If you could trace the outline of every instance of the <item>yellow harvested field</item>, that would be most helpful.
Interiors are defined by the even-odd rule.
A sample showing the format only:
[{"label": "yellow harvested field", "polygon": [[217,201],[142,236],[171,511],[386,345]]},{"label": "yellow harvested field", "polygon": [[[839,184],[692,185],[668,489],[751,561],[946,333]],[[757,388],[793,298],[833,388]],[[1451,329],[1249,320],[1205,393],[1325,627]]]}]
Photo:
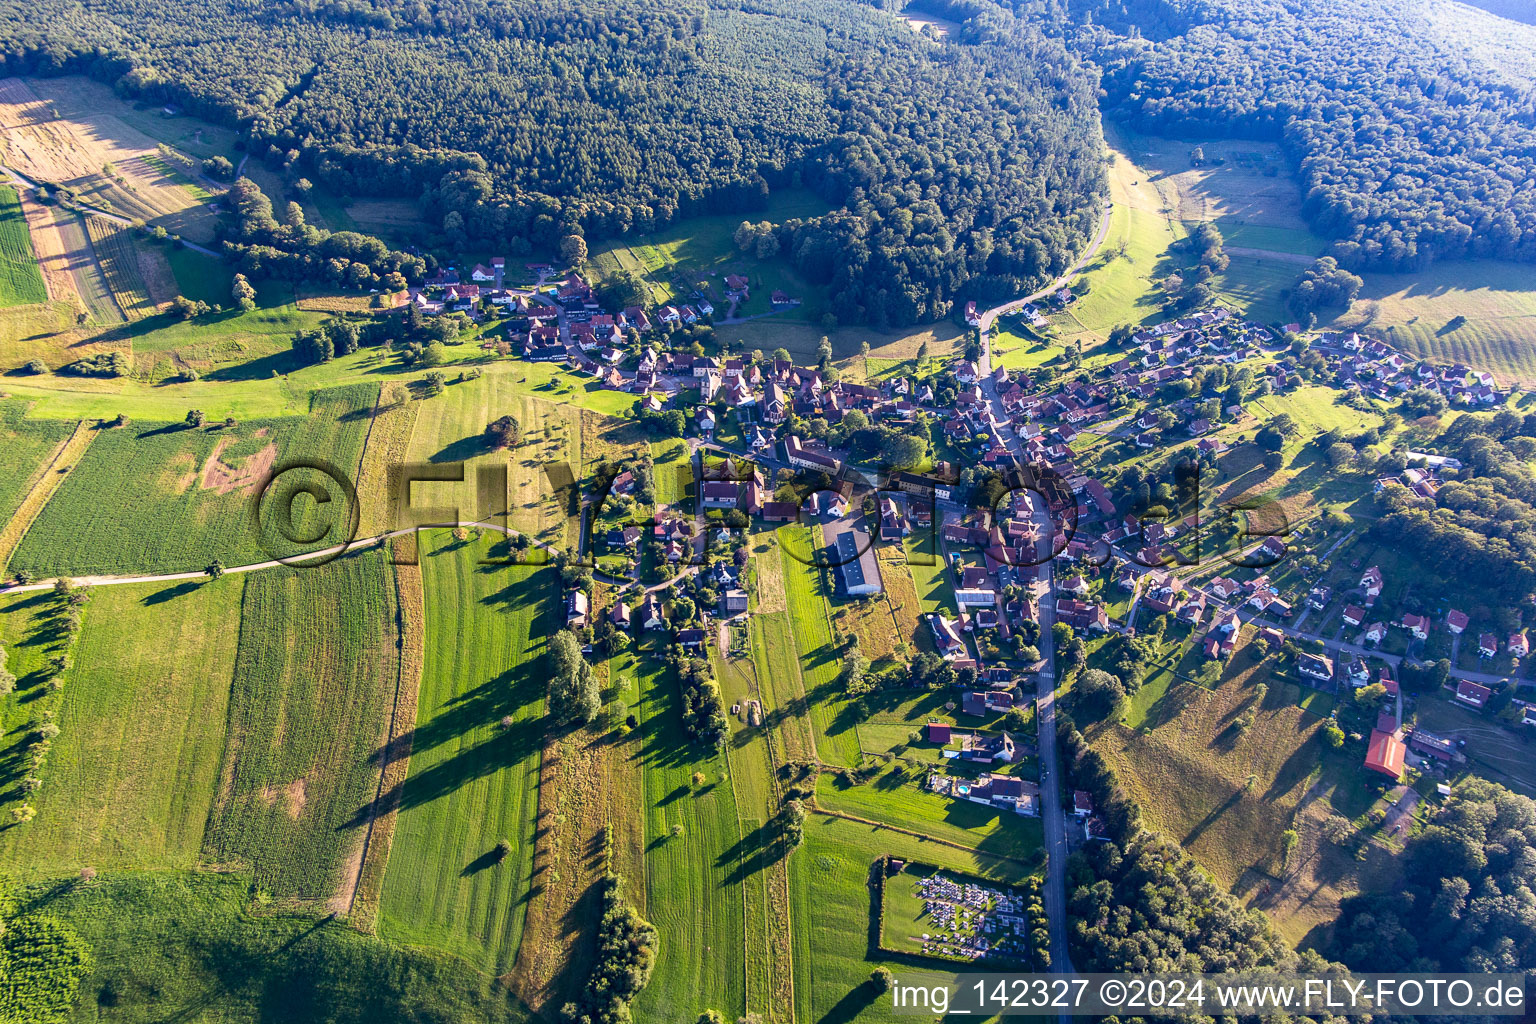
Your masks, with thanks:
[{"label": "yellow harvested field", "polygon": [[76,286],[73,267],[83,254],[69,251],[59,231],[55,219],[56,209],[38,204],[27,190],[19,190],[33,246],[50,300],[69,304],[78,310],[86,309]]},{"label": "yellow harvested field", "polygon": [[[128,218],[142,220],[201,242],[213,237],[214,215],[183,181],[165,172],[168,162],[156,141],[112,114],[86,112],[69,119],[57,115],[57,103],[40,98],[25,81],[15,78],[0,79],[0,161],[33,182],[71,186],[84,202]],[[190,163],[182,167],[189,177],[197,172]]]}]

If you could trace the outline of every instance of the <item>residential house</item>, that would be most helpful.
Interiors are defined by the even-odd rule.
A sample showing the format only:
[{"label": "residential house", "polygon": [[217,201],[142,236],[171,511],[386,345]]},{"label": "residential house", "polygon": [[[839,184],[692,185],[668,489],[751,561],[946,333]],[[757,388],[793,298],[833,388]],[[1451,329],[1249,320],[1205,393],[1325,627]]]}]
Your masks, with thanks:
[{"label": "residential house", "polygon": [[1330,658],[1305,652],[1300,652],[1297,657],[1297,669],[1302,674],[1321,681],[1331,681],[1334,676],[1334,663]]},{"label": "residential house", "polygon": [[1456,691],[1456,699],[1469,707],[1480,710],[1485,706],[1492,693],[1490,688],[1481,684],[1470,681],[1460,681]]},{"label": "residential house", "polygon": [[587,595],[584,591],[577,589],[568,593],[566,603],[566,626],[573,630],[581,629],[587,627],[589,604]]}]

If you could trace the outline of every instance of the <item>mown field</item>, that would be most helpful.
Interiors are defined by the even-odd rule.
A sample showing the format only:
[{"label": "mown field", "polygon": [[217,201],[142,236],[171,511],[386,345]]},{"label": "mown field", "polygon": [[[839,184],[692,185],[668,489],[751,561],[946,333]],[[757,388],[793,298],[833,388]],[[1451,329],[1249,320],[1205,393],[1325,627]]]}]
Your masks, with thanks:
[{"label": "mown field", "polygon": [[[787,526],[779,530],[781,561],[793,638],[797,649],[800,672],[804,682],[805,708],[814,732],[817,752],[825,762],[854,766],[860,757],[854,718],[838,696],[836,682],[843,654],[833,629],[823,570],[803,561],[813,543],[811,527]],[[802,554],[796,558],[792,551]]]},{"label": "mown field", "polygon": [[83,221],[114,301],[129,320],[138,320],[157,312],[139,264],[139,255],[130,228],[102,217],[88,217]]},{"label": "mown field", "polygon": [[209,818],[204,855],[209,862],[251,865],[258,888],[274,896],[346,911],[360,860],[363,835],[376,792],[381,750],[398,679],[398,661],[395,589],[384,553],[373,550],[337,560],[321,568],[263,570],[246,579],[240,617],[240,636],[229,700],[228,736],[219,770],[217,806]]},{"label": "mown field", "polygon": [[[679,709],[681,694],[676,677],[650,651],[639,664],[638,753],[643,765],[642,807],[645,818],[646,914],[661,932],[662,943],[652,981],[633,1007],[636,1020],[694,1020],[704,1009],[716,1009],[732,1020],[746,1011],[746,881],[753,873],[762,835],[744,832],[725,758],[700,750],[683,729]],[[706,776],[700,787],[691,782],[695,771]]]},{"label": "mown field", "polygon": [[[557,395],[532,397],[512,374],[487,375],[478,380],[453,384],[445,394],[420,404],[407,454],[410,462],[465,463],[463,484],[445,482],[417,484],[414,489],[416,503],[450,512],[456,507],[464,521],[492,514],[509,513],[505,525],[550,543],[564,544],[571,506],[557,490],[545,468],[569,463],[575,473],[582,464],[580,408],[560,402]],[[481,467],[506,466],[509,503],[499,508],[478,508],[476,475]],[[521,425],[522,441],[514,450],[491,452],[482,441],[487,424],[503,415],[513,415]]]},{"label": "mown field", "polygon": [[76,290],[93,325],[115,328],[123,322],[124,317],[113,296],[112,291],[97,260],[82,216],[59,209],[55,214],[56,229],[65,251],[70,254],[69,264]]},{"label": "mown field", "polygon": [[[323,459],[354,479],[379,385],[363,384],[313,394],[308,416],[241,422],[230,428],[212,424],[191,430],[178,423],[138,423],[101,432],[26,535],[12,560],[12,568],[26,568],[40,575],[141,574],[200,570],[216,557],[228,565],[247,564],[299,549],[269,531],[265,545],[253,529],[252,502],[268,469],[294,459]],[[293,507],[301,516],[316,508],[308,498],[299,497]],[[318,511],[338,513],[346,502],[337,500]],[[314,535],[306,525],[289,532],[296,537]]]},{"label": "mown field", "polygon": [[[552,569],[480,566],[491,553],[491,541],[461,544],[441,530],[423,535],[420,550],[426,619],[425,656],[414,730],[409,732],[410,770],[399,794],[399,810],[380,905],[379,934],[386,938],[448,950],[499,976],[512,966],[522,934],[530,885],[540,752],[544,738],[545,642],[560,625],[560,594]],[[505,838],[513,851],[498,863],[494,849]]]},{"label": "mown field", "polygon": [[97,588],[93,593],[56,720],[60,730],[50,752],[43,788],[35,799],[37,818],[22,827],[0,833],[0,860],[18,875],[35,876],[95,868],[191,868],[200,862],[205,828],[215,799],[227,724],[244,585],[239,576],[208,584],[153,584]]},{"label": "mown field", "polygon": [[38,303],[45,302],[48,296],[31,242],[26,220],[15,188],[9,185],[0,185],[0,307]]},{"label": "mown field", "polygon": [[1459,362],[1494,373],[1502,381],[1536,382],[1536,282],[1530,267],[1494,261],[1444,262],[1412,275],[1365,274],[1365,286],[1355,303],[1334,322],[1341,327],[1356,328],[1386,337],[1409,354],[1442,362]]}]

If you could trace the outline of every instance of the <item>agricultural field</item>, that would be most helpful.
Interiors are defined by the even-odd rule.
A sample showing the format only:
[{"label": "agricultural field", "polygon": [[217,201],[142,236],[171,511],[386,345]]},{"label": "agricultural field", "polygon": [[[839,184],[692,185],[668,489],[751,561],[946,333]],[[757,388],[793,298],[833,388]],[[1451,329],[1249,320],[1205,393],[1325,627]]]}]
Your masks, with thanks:
[{"label": "agricultural field", "polygon": [[[1089,742],[1107,758],[1132,799],[1143,808],[1149,825],[1181,843],[1218,881],[1251,906],[1266,911],[1289,942],[1299,942],[1315,928],[1337,917],[1339,900],[1365,887],[1376,888],[1390,879],[1390,852],[1364,841],[1365,858],[1357,861],[1354,846],[1325,839],[1322,824],[1334,814],[1353,820],[1365,812],[1373,801],[1359,749],[1327,750],[1320,734],[1324,720],[1298,706],[1297,685],[1271,677],[1272,659],[1258,660],[1255,647],[1239,648],[1215,690],[1157,675],[1142,685],[1151,699],[1137,702],[1135,729],[1114,722],[1089,729]],[[1298,847],[1287,861],[1281,850],[1280,836],[1290,828],[1301,834]],[[1254,712],[1252,725],[1245,730],[1235,721],[1249,708]],[[1262,696],[1255,688],[1262,682],[1268,687]]]},{"label": "agricultural field", "polygon": [[176,290],[171,270],[163,254],[157,250],[140,247],[130,228],[103,217],[91,216],[83,220],[96,256],[114,300],[125,316],[131,321],[154,315],[161,305],[174,297]]},{"label": "agricultural field", "polygon": [[140,220],[205,245],[213,240],[216,219],[202,197],[186,185],[188,179],[168,163],[160,143],[112,113],[79,111],[67,116],[60,111],[56,101],[40,97],[28,83],[14,77],[0,81],[0,161],[31,181],[50,186],[64,185],[74,189],[83,204],[133,220]]},{"label": "agricultural field", "polygon": [[[711,1007],[734,1019],[744,1013],[746,996],[745,882],[753,876],[761,835],[744,831],[725,758],[703,754],[682,728],[679,707],[681,699],[678,681],[650,652],[639,667],[639,730],[646,859],[645,879],[647,916],[666,936],[651,982],[633,1007],[638,1020],[690,1020]],[[701,786],[691,780],[696,771],[705,775]]]},{"label": "agricultural field", "polygon": [[[522,933],[531,878],[540,751],[544,741],[544,642],[558,626],[559,590],[549,569],[483,566],[480,561],[496,555],[498,547],[490,537],[461,543],[444,530],[422,533],[419,546],[425,614],[425,651],[414,729],[406,733],[410,747],[409,772],[398,793],[398,809],[380,903],[378,930],[382,938],[443,949],[469,960],[488,974],[502,975],[512,967]],[[511,843],[511,853],[499,860],[495,848],[502,839]]]},{"label": "agricultural field", "polygon": [[[260,539],[253,528],[252,505],[269,469],[293,459],[320,457],[355,479],[379,385],[363,384],[314,393],[308,416],[189,428],[185,423],[141,423],[101,430],[27,534],[12,559],[12,568],[26,568],[45,578],[53,575],[130,574],[200,570],[216,557],[232,567],[300,550],[270,530]],[[288,531],[297,538],[312,533],[316,522],[306,519],[303,528]],[[304,499],[293,507],[304,516],[316,509]],[[340,513],[344,501],[324,508]]]},{"label": "agricultural field", "polygon": [[28,229],[28,224],[15,188],[8,185],[0,185],[0,307],[46,302],[48,296]]},{"label": "agricultural field", "polygon": [[10,872],[26,877],[79,870],[192,868],[201,862],[204,832],[216,795],[228,721],[237,645],[241,632],[242,578],[232,577],[214,583],[150,584],[96,588],[87,608],[72,670],[55,719],[60,729],[49,756],[42,791],[34,798],[38,816],[23,829],[0,833],[0,860]]},{"label": "agricultural field", "polygon": [[9,522],[29,492],[74,430],[75,424],[69,421],[32,419],[28,417],[29,403],[12,400],[0,401],[0,446],[5,452],[5,473],[0,474],[0,525]]},{"label": "agricultural field", "polygon": [[[227,739],[217,777],[217,795],[204,842],[204,856],[210,863],[247,865],[254,870],[256,887],[275,898],[345,913],[358,879],[364,837],[377,791],[380,758],[399,671],[397,606],[390,566],[382,552],[375,550],[344,557],[318,568],[263,570],[246,578],[229,703]],[[226,578],[206,585],[214,588],[234,582]]]}]

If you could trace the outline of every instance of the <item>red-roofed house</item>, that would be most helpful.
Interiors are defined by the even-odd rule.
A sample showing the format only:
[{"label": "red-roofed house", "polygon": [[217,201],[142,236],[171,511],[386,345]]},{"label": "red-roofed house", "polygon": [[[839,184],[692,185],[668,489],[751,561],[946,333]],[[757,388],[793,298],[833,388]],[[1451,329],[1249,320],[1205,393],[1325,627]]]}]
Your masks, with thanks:
[{"label": "red-roofed house", "polygon": [[1363,622],[1367,612],[1361,607],[1354,605],[1348,605],[1343,609],[1342,618],[1345,623],[1352,627],[1358,627]]},{"label": "red-roofed house", "polygon": [[1522,632],[1510,634],[1507,645],[1511,654],[1518,657],[1526,657],[1529,653],[1529,645],[1526,635]]},{"label": "red-roofed house", "polygon": [[1498,648],[1498,642],[1496,636],[1490,633],[1482,633],[1479,638],[1479,653],[1482,658],[1492,658],[1496,656]]},{"label": "red-roofed house", "polygon": [[946,723],[931,721],[926,724],[928,742],[943,744],[950,742],[951,726]]},{"label": "red-roofed house", "polygon": [[1484,707],[1492,692],[1488,687],[1469,681],[1463,681],[1458,684],[1455,698],[1470,707],[1480,710]]},{"label": "red-roofed house", "polygon": [[1395,781],[1401,778],[1405,757],[1406,747],[1393,733],[1375,729],[1371,734],[1364,765],[1368,769],[1388,776]]},{"label": "red-roofed house", "polygon": [[1446,624],[1449,631],[1454,634],[1461,634],[1469,623],[1469,617],[1464,613],[1458,610],[1453,609],[1446,612]]}]

